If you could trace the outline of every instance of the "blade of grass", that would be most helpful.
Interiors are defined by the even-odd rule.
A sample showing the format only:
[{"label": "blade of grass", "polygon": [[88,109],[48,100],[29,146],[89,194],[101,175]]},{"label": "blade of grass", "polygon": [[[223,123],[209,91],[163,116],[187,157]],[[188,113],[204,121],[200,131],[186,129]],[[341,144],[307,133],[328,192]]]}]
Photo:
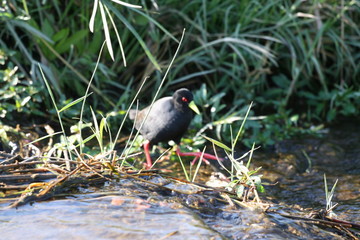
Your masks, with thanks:
[{"label": "blade of grass", "polygon": [[98,4],[99,0],[94,0],[94,4],[93,9],[89,23],[89,28],[92,33],[94,32],[94,24],[97,10],[98,6]]},{"label": "blade of grass", "polygon": [[70,149],[69,141],[68,140],[64,129],[64,125],[63,125],[61,116],[56,104],[56,102],[53,94],[51,88],[48,83],[40,65],[40,64],[38,65],[42,75],[44,81],[46,85],[47,89],[52,101],[57,114],[60,125],[62,131],[61,131],[64,137],[65,142],[67,147],[68,156],[71,161],[72,159],[72,155]]},{"label": "blade of grass", "polygon": [[130,4],[122,1],[116,0],[111,0],[111,1],[116,3],[130,8],[130,9],[135,8],[142,8],[142,6],[138,5]]},{"label": "blade of grass", "polygon": [[82,142],[77,145],[76,146],[76,147],[80,147],[95,137],[96,137],[95,133],[93,133],[93,134],[82,140],[80,141]]},{"label": "blade of grass", "polygon": [[216,140],[211,138],[204,135],[201,137],[203,137],[214,144],[221,148],[230,152],[231,150],[229,147],[222,143]]},{"label": "blade of grass", "polygon": [[78,103],[82,101],[87,97],[91,95],[93,93],[90,93],[86,96],[84,96],[77,99],[64,106],[64,107],[59,110],[59,112],[61,112],[70,108]]},{"label": "blade of grass", "polygon": [[120,12],[110,4],[105,5],[112,11],[115,15],[126,27],[134,36],[136,38],[140,45],[142,47],[149,59],[157,70],[160,71],[161,71],[161,67],[160,66],[153,55],[152,54],[146,44],[143,40],[139,34],[135,29]]},{"label": "blade of grass", "polygon": [[104,31],[105,39],[109,54],[110,54],[112,60],[114,61],[114,54],[113,52],[111,40],[108,26],[106,18],[106,13],[105,15],[104,7],[101,1],[100,0],[99,5],[100,11],[103,25],[104,29]]},{"label": "blade of grass", "polygon": [[154,165],[155,167],[155,165],[162,157],[163,156],[172,149],[170,148],[166,150],[155,160],[150,168],[151,169]]},{"label": "blade of grass", "polygon": [[101,124],[102,120],[101,120],[100,124],[100,128],[97,120],[96,115],[91,107],[90,108],[93,119],[93,133],[94,133],[96,138],[98,142],[101,153],[104,153],[103,142],[103,124]]},{"label": "blade of grass", "polygon": [[249,159],[246,165],[246,168],[249,168],[250,166],[251,161],[252,159],[253,153],[255,149],[255,144],[254,142],[250,151],[250,154]]},{"label": "blade of grass", "polygon": [[240,135],[243,131],[244,125],[250,112],[253,102],[251,102],[246,113],[243,121],[233,142],[232,143],[232,150],[233,154],[235,150],[235,147],[239,139]]},{"label": "blade of grass", "polygon": [[[86,101],[86,97],[90,95],[89,93],[92,82],[95,76],[95,74],[99,65],[100,59],[102,55],[103,50],[105,45],[105,43],[104,41],[99,52],[98,57],[92,75],[89,81],[88,80],[87,88],[84,95],[83,101],[80,112],[79,125],[79,134],[82,142],[82,133],[83,115]],[[82,143],[81,145],[79,153],[82,154]]]},{"label": "blade of grass", "polygon": [[[113,150],[114,150],[116,142],[120,135],[120,133],[123,127],[131,109],[133,105],[137,99],[148,77],[146,77],[140,86],[133,99],[128,108],[126,112],[119,128],[117,132],[116,136],[112,145],[110,148]],[[128,154],[128,151],[124,151],[120,154],[122,158],[125,152],[125,157],[123,158],[126,158]],[[133,127],[133,128],[130,135],[131,137],[132,135],[132,133],[135,127],[135,122],[134,120]],[[130,140],[130,136],[126,144],[126,147],[123,149],[127,149],[128,144]],[[130,144],[129,150],[131,148],[133,144]],[[135,140],[137,136],[137,134],[134,139],[135,142]],[[138,105],[137,108],[135,109],[138,109]]]},{"label": "blade of grass", "polygon": [[53,136],[60,134],[62,134],[62,132],[58,132],[50,134],[49,134],[40,138],[37,139],[26,144],[24,145],[26,146],[30,144],[32,144],[40,141]]},{"label": "blade of grass", "polygon": [[[87,84],[89,84],[89,80],[88,80],[76,69],[67,61],[59,54],[56,51],[56,50],[45,41],[42,40],[42,41],[57,58],[62,62],[71,70],[78,76],[81,81]],[[91,86],[92,90],[99,95],[102,96],[103,99],[112,106],[115,106],[115,104],[105,95],[101,93],[103,92],[94,86]],[[103,47],[102,47],[100,51],[101,53]],[[97,69],[98,64],[97,62],[96,67]],[[99,56],[100,58],[100,55]]]},{"label": "blade of grass", "polygon": [[181,166],[185,175],[186,180],[189,182],[190,182],[190,179],[189,174],[188,174],[183,162],[181,157],[178,155],[177,155],[179,159]]},{"label": "blade of grass", "polygon": [[196,178],[199,171],[200,167],[202,163],[203,158],[206,148],[206,146],[205,146],[202,152],[202,154],[200,158],[198,159],[198,163],[194,173],[194,175],[192,179],[192,182],[194,182]]},{"label": "blade of grass", "polygon": [[116,37],[117,37],[120,48],[120,50],[123,60],[124,67],[126,67],[127,64],[126,61],[125,53],[123,47],[120,36],[118,32],[117,28],[111,15],[107,7],[105,5],[105,9],[108,16],[110,20],[116,35]]},{"label": "blade of grass", "polygon": [[34,36],[44,40],[52,44],[54,43],[53,40],[43,33],[42,32],[23,21],[17,20],[12,20],[11,23],[18,27],[22,28],[27,31],[34,35]]},{"label": "blade of grass", "polygon": [[157,21],[153,18],[148,15],[150,14],[145,14],[145,13],[137,9],[131,8],[129,8],[133,11],[141,15],[146,18],[151,22],[153,23],[168,36],[173,40],[178,43],[180,42],[168,31],[167,31],[165,27],[164,27]]}]

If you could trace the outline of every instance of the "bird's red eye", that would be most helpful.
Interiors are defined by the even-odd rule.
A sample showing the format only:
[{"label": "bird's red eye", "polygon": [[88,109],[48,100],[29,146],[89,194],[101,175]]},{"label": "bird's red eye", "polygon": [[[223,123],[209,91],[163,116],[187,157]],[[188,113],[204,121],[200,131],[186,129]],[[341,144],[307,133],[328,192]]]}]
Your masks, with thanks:
[{"label": "bird's red eye", "polygon": [[188,102],[188,99],[186,97],[182,97],[182,102]]}]

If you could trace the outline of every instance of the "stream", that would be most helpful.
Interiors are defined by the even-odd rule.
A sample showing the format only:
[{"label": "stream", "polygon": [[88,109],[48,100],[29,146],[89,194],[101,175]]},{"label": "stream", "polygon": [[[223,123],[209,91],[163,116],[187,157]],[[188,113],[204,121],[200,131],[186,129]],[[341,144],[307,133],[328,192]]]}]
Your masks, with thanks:
[{"label": "stream", "polygon": [[[326,204],[324,185],[324,173],[326,175],[329,192],[337,178],[338,180],[332,202],[339,204],[333,210],[337,218],[360,224],[360,123],[348,121],[332,127],[320,138],[294,139],[281,142],[275,146],[275,150],[270,152],[256,151],[252,160],[252,168],[261,167],[262,180],[265,184],[266,192],[259,197],[270,206],[266,212],[256,207],[246,207],[234,208],[218,200],[218,196],[200,194],[197,186],[182,184],[174,184],[159,176],[146,179],[158,183],[167,188],[160,188],[129,179],[122,179],[118,181],[108,182],[103,187],[94,187],[80,186],[76,193],[56,196],[56,198],[41,202],[36,202],[14,209],[7,208],[10,202],[0,201],[0,227],[1,239],[66,239],[70,238],[75,239],[345,239],[333,230],[295,219],[285,217],[281,214],[303,217],[308,216],[312,211],[324,209]],[[200,181],[206,182],[212,170],[211,166],[204,166]],[[178,193],[178,189],[189,194]]]}]

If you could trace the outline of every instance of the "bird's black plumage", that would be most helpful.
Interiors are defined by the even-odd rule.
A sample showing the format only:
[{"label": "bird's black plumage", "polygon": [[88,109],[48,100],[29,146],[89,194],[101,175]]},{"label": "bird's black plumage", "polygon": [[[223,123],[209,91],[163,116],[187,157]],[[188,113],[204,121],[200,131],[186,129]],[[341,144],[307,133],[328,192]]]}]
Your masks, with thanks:
[{"label": "bird's black plumage", "polygon": [[[174,93],[173,96],[161,98],[153,103],[152,107],[149,106],[140,111],[131,109],[129,117],[135,121],[135,126],[146,140],[143,145],[146,158],[146,168],[150,169],[152,166],[152,162],[150,154],[150,146],[159,142],[164,142],[172,140],[179,144],[182,137],[186,131],[192,119],[193,115],[192,110],[199,114],[199,111],[193,101],[193,95],[187,88],[181,88]],[[175,152],[180,156],[194,156],[193,164],[199,158],[208,164],[208,159],[219,160],[216,156],[201,152],[181,152],[179,147]]]},{"label": "bird's black plumage", "polygon": [[[173,140],[175,143],[179,143],[183,135],[186,131],[193,117],[193,113],[188,104],[193,100],[193,95],[187,88],[181,88],[174,93],[173,96],[165,97],[155,101],[151,108],[149,106],[140,111],[134,110],[130,110],[130,119],[135,120],[135,128],[139,130],[142,136],[152,144]],[[145,118],[145,122],[141,125]],[[148,115],[149,108],[150,111]]]}]

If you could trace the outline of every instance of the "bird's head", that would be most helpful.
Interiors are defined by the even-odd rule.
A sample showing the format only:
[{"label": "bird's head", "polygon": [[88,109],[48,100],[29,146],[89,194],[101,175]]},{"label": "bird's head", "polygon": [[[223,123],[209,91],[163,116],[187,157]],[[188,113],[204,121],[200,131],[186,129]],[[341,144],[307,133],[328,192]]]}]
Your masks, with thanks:
[{"label": "bird's head", "polygon": [[199,110],[193,100],[193,95],[189,90],[185,88],[180,88],[182,89],[178,89],[173,95],[173,99],[176,107],[181,109],[183,110],[188,108],[192,109],[195,113],[200,114]]}]

